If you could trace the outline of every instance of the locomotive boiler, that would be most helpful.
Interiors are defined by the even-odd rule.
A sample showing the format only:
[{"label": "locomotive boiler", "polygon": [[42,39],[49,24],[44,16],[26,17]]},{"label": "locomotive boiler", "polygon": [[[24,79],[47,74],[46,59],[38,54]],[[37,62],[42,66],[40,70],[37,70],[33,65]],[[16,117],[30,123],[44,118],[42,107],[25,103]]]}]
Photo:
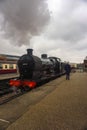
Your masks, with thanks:
[{"label": "locomotive boiler", "polygon": [[27,54],[24,55],[20,57],[20,59],[18,61],[18,66],[20,75],[20,79],[27,79],[32,80],[33,79],[34,80],[39,79],[42,75],[41,70],[42,72],[42,64],[41,59],[36,56],[35,57],[32,53],[33,50],[31,49],[27,49]]}]

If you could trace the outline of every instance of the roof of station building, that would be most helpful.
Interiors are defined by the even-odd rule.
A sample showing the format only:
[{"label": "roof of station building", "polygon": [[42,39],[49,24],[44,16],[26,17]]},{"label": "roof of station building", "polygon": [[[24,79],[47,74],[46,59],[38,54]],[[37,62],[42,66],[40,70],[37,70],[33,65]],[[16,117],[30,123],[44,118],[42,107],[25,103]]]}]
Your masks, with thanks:
[{"label": "roof of station building", "polygon": [[11,60],[17,60],[21,57],[19,56],[13,55],[1,54],[0,55],[0,60],[6,60],[4,59]]}]

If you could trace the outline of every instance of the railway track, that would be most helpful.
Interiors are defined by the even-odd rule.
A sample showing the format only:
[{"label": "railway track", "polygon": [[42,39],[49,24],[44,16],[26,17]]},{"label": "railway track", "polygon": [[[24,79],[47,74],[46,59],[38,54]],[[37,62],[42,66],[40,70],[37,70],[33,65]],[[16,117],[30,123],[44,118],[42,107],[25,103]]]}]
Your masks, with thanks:
[{"label": "railway track", "polygon": [[[10,79],[16,79],[14,78],[7,78],[9,79],[4,79],[0,80],[0,97],[4,95],[4,94],[8,94],[9,93],[13,91],[11,90],[8,83]],[[17,78],[17,77],[16,76],[16,78]]]},{"label": "railway track", "polygon": [[[19,94],[14,93],[12,89],[10,88],[9,84],[9,80],[12,79],[16,79],[14,78],[10,78],[6,79],[1,79],[0,82],[0,105],[1,105],[13,99],[19,95],[21,94],[17,93]],[[16,78],[17,78],[17,77],[16,76]]]},{"label": "railway track", "polygon": [[13,99],[14,99],[19,96],[23,94],[19,93],[16,93],[12,92],[13,93],[9,93],[5,95],[4,94],[1,98],[0,96],[0,105],[4,104],[12,100]]},{"label": "railway track", "polygon": [[[22,95],[28,92],[29,92],[29,90],[21,91],[20,90],[16,92],[13,92],[13,91],[10,87],[8,83],[8,82],[11,78],[10,79],[6,79],[1,81],[0,84],[1,87],[1,85],[5,86],[2,88],[0,87],[0,105],[4,104],[12,100],[13,99],[17,98],[17,97]],[[35,87],[38,87],[44,84],[49,82],[50,81],[55,79],[61,76],[62,75],[56,75],[58,76],[47,77],[49,78],[44,78],[40,81],[37,81],[37,86]],[[13,79],[14,79],[14,78],[13,77]],[[3,83],[4,83],[4,84],[3,85]],[[7,85],[7,86],[6,87],[6,85]]]}]

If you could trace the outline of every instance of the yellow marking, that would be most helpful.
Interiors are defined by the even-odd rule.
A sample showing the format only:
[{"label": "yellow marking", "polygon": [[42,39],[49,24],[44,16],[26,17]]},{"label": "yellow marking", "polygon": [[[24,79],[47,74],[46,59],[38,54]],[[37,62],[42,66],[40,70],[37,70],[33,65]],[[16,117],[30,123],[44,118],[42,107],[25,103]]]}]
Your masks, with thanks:
[{"label": "yellow marking", "polygon": [[11,122],[3,119],[0,119],[0,121],[7,123],[9,123]]}]

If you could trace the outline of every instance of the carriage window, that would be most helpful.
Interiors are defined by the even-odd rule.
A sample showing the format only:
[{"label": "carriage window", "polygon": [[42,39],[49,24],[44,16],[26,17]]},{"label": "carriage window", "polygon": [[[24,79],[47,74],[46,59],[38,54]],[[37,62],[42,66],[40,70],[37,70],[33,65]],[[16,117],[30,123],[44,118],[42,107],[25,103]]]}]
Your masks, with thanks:
[{"label": "carriage window", "polygon": [[3,67],[1,63],[0,65],[0,69],[3,69]]},{"label": "carriage window", "polygon": [[9,67],[11,69],[13,69],[13,64],[10,64]]},{"label": "carriage window", "polygon": [[9,66],[5,65],[5,69],[9,68],[7,67]]}]

